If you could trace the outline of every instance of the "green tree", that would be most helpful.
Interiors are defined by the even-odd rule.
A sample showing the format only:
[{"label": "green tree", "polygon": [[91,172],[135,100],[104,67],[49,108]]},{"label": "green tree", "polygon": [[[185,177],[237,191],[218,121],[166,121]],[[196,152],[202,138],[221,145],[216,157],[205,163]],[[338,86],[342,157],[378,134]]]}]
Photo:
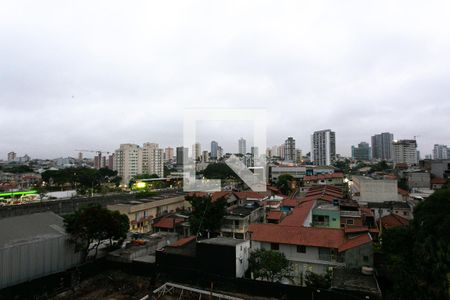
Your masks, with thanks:
[{"label": "green tree", "polygon": [[383,232],[382,239],[382,250],[385,256],[385,274],[392,284],[392,288],[388,293],[391,299],[447,299],[449,284],[447,278],[450,271],[450,189],[443,189],[436,192],[417,206],[414,212],[414,220],[406,227],[390,229]]},{"label": "green tree", "polygon": [[258,249],[250,254],[249,261],[249,268],[255,277],[256,278],[260,278],[268,280],[272,282],[278,281],[285,277],[289,277],[291,270],[290,264],[283,253],[277,251],[261,249]]},{"label": "green tree", "polygon": [[209,164],[203,172],[203,174],[206,178],[211,179],[237,179],[238,177],[234,172],[227,164],[223,163],[211,163],[213,164]]},{"label": "green tree", "polygon": [[288,174],[284,174],[279,176],[277,182],[276,181],[276,186],[284,195],[288,195],[292,192],[291,183],[294,179],[294,178],[292,175]]},{"label": "green tree", "polygon": [[219,231],[221,227],[223,222],[223,218],[225,214],[225,209],[226,201],[223,197],[213,201],[210,196],[199,196],[194,195],[190,196],[186,196],[186,200],[191,204],[192,208],[192,214],[189,219],[191,230],[191,232],[203,235],[208,235],[208,233],[215,232]]},{"label": "green tree", "polygon": [[316,288],[320,288],[327,289],[331,287],[332,272],[328,269],[326,273],[322,275],[314,273],[310,271],[307,271],[305,275],[305,285],[309,287]]},{"label": "green tree", "polygon": [[380,172],[386,171],[391,169],[391,168],[386,161],[382,160],[384,161],[379,162],[371,167],[369,171],[369,173]]},{"label": "green tree", "polygon": [[75,252],[81,252],[83,260],[86,260],[91,250],[95,250],[93,257],[95,259],[99,246],[106,241],[109,241],[111,245],[113,240],[117,240],[121,242],[125,239],[129,228],[129,221],[126,215],[107,210],[99,205],[88,205],[64,217],[64,223],[66,231],[70,236],[70,240],[75,246]]}]

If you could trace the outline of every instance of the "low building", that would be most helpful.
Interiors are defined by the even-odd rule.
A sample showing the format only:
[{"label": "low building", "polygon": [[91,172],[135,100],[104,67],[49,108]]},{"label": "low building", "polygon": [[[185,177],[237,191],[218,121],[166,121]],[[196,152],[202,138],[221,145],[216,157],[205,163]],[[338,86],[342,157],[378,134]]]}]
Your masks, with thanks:
[{"label": "low building", "polygon": [[373,250],[372,239],[369,233],[364,233],[354,237],[347,237],[343,229],[320,228],[295,226],[287,226],[280,224],[252,224],[249,229],[252,243],[252,251],[259,249],[273,250],[282,252],[291,263],[292,267],[292,277],[295,284],[303,285],[306,271],[312,272],[318,274],[325,274],[327,271],[337,267],[345,267],[351,269],[359,269],[363,266],[373,266]]},{"label": "low building", "polygon": [[388,201],[380,203],[368,203],[368,208],[373,212],[376,221],[383,217],[388,215],[393,214],[398,216],[409,220],[413,218],[413,209],[407,202],[393,201]]},{"label": "low building", "polygon": [[265,212],[264,207],[259,205],[256,201],[247,201],[246,205],[234,207],[233,209],[228,210],[227,214],[224,217],[223,223],[220,232],[221,236],[227,237],[231,237],[239,239],[248,239],[248,229],[250,224],[255,223],[261,223],[265,222]]},{"label": "low building", "polygon": [[75,253],[74,248],[68,241],[69,238],[64,229],[63,218],[51,212],[46,212],[0,219],[0,289],[17,284],[64,271],[80,263],[81,257],[79,253]]},{"label": "low building", "polygon": [[320,185],[343,185],[344,175],[343,173],[334,173],[330,174],[326,174],[310,175],[304,177],[303,180],[304,186],[309,187],[307,186]]},{"label": "low building", "polygon": [[250,253],[250,241],[246,240],[220,237],[196,241],[195,237],[186,237],[164,247],[156,252],[156,262],[161,269],[178,273],[178,271],[189,271],[207,273],[230,278],[243,278],[248,267],[248,261]]},{"label": "low building", "polygon": [[443,178],[433,178],[430,183],[433,190],[441,189],[443,186],[447,184],[447,180]]},{"label": "low building", "polygon": [[169,213],[186,210],[190,210],[191,206],[189,202],[185,200],[185,196],[179,196],[170,198],[156,197],[148,199],[142,199],[131,201],[126,203],[122,203],[107,205],[107,209],[114,211],[119,211],[119,212],[127,215],[130,221],[130,231],[143,233],[152,231],[151,225],[153,219]]},{"label": "low building", "polygon": [[370,202],[398,201],[399,199],[397,183],[397,180],[387,179],[375,179],[370,177],[362,176],[353,176],[351,185],[352,191],[352,198],[361,204],[366,204]]},{"label": "low building", "polygon": [[430,173],[423,171],[418,170],[420,171],[414,171],[404,172],[404,176],[406,177],[407,184],[410,189],[415,188],[430,188],[430,182],[431,178],[430,177]]},{"label": "low building", "polygon": [[271,166],[269,170],[269,180],[272,182],[276,182],[278,181],[278,177],[282,175],[291,175],[294,179],[299,180],[301,180],[306,174],[306,167],[302,166]]},{"label": "low building", "polygon": [[240,278],[244,277],[245,273],[248,268],[248,261],[250,253],[250,240],[243,240],[220,237],[216,238],[202,240],[197,242],[197,258],[200,270],[201,270],[207,273],[229,277],[233,277]]}]

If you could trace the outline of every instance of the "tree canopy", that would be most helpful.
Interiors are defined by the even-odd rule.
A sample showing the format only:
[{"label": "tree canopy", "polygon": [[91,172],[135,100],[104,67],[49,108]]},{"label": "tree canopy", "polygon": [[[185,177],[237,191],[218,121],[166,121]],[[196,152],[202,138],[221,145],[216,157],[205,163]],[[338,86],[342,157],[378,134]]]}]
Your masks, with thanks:
[{"label": "tree canopy", "polygon": [[250,254],[249,261],[249,266],[250,270],[256,278],[261,278],[273,282],[281,280],[284,277],[288,277],[290,273],[291,269],[289,262],[283,253],[277,251],[261,249],[258,249]]},{"label": "tree canopy", "polygon": [[278,177],[276,184],[276,186],[284,195],[288,195],[292,192],[291,183],[294,179],[294,178],[292,175],[288,174],[283,174]]},{"label": "tree canopy", "polygon": [[198,234],[206,235],[211,232],[215,232],[219,231],[221,227],[223,222],[223,218],[225,214],[225,209],[226,201],[224,198],[220,198],[212,202],[211,196],[199,196],[193,195],[191,196],[186,196],[186,200],[191,204],[192,208],[192,214],[189,220],[191,229],[191,232]]},{"label": "tree canopy", "polygon": [[326,289],[330,288],[331,285],[332,275],[331,271],[328,270],[325,274],[322,275],[314,273],[310,271],[307,271],[305,275],[305,285],[309,287],[316,288],[321,288]]},{"label": "tree canopy", "polygon": [[127,215],[121,213],[116,211],[111,211],[98,205],[90,205],[81,208],[73,213],[65,216],[64,219],[64,223],[66,231],[70,236],[70,240],[75,246],[75,251],[82,253],[83,259],[86,259],[90,251],[95,249],[94,259],[96,255],[98,248],[103,242],[108,241],[111,245],[113,240],[121,241],[126,238],[127,233],[129,229],[129,221]]},{"label": "tree canopy", "polygon": [[385,274],[392,284],[389,294],[391,299],[446,299],[448,295],[449,282],[447,277],[450,273],[450,189],[443,189],[436,192],[417,206],[414,212],[414,220],[406,227],[395,228],[384,231],[382,238],[382,249],[386,259],[386,267]]},{"label": "tree canopy", "polygon": [[41,174],[42,180],[49,183],[49,185],[55,185],[60,187],[65,185],[69,185],[73,187],[78,189],[79,192],[83,193],[87,190],[92,189],[98,190],[101,185],[107,182],[111,182],[116,184],[116,187],[122,178],[117,176],[117,171],[114,171],[107,168],[96,169],[86,168],[64,168],[66,169],[54,170],[49,170],[45,171]]},{"label": "tree canopy", "polygon": [[237,179],[238,177],[234,172],[227,164],[223,163],[210,163],[203,172],[203,174],[206,178],[211,179]]}]

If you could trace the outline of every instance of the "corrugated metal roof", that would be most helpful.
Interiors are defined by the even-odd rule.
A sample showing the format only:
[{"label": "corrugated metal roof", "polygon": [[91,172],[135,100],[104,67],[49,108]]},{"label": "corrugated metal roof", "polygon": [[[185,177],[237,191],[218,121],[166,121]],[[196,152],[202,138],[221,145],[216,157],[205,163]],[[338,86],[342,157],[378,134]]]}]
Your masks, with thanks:
[{"label": "corrugated metal roof", "polygon": [[27,215],[18,216],[0,219],[0,248],[6,248],[15,245],[28,243],[37,240],[43,240],[57,237],[65,235],[63,218],[52,212],[45,212],[43,213],[38,213]]}]

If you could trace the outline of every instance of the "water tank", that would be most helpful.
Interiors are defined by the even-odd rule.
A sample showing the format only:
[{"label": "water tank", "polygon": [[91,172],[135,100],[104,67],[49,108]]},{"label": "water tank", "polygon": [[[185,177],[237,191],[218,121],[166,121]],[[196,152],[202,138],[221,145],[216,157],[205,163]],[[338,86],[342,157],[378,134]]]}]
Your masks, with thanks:
[{"label": "water tank", "polygon": [[361,269],[361,273],[365,275],[373,275],[374,269],[372,267],[364,266]]}]

